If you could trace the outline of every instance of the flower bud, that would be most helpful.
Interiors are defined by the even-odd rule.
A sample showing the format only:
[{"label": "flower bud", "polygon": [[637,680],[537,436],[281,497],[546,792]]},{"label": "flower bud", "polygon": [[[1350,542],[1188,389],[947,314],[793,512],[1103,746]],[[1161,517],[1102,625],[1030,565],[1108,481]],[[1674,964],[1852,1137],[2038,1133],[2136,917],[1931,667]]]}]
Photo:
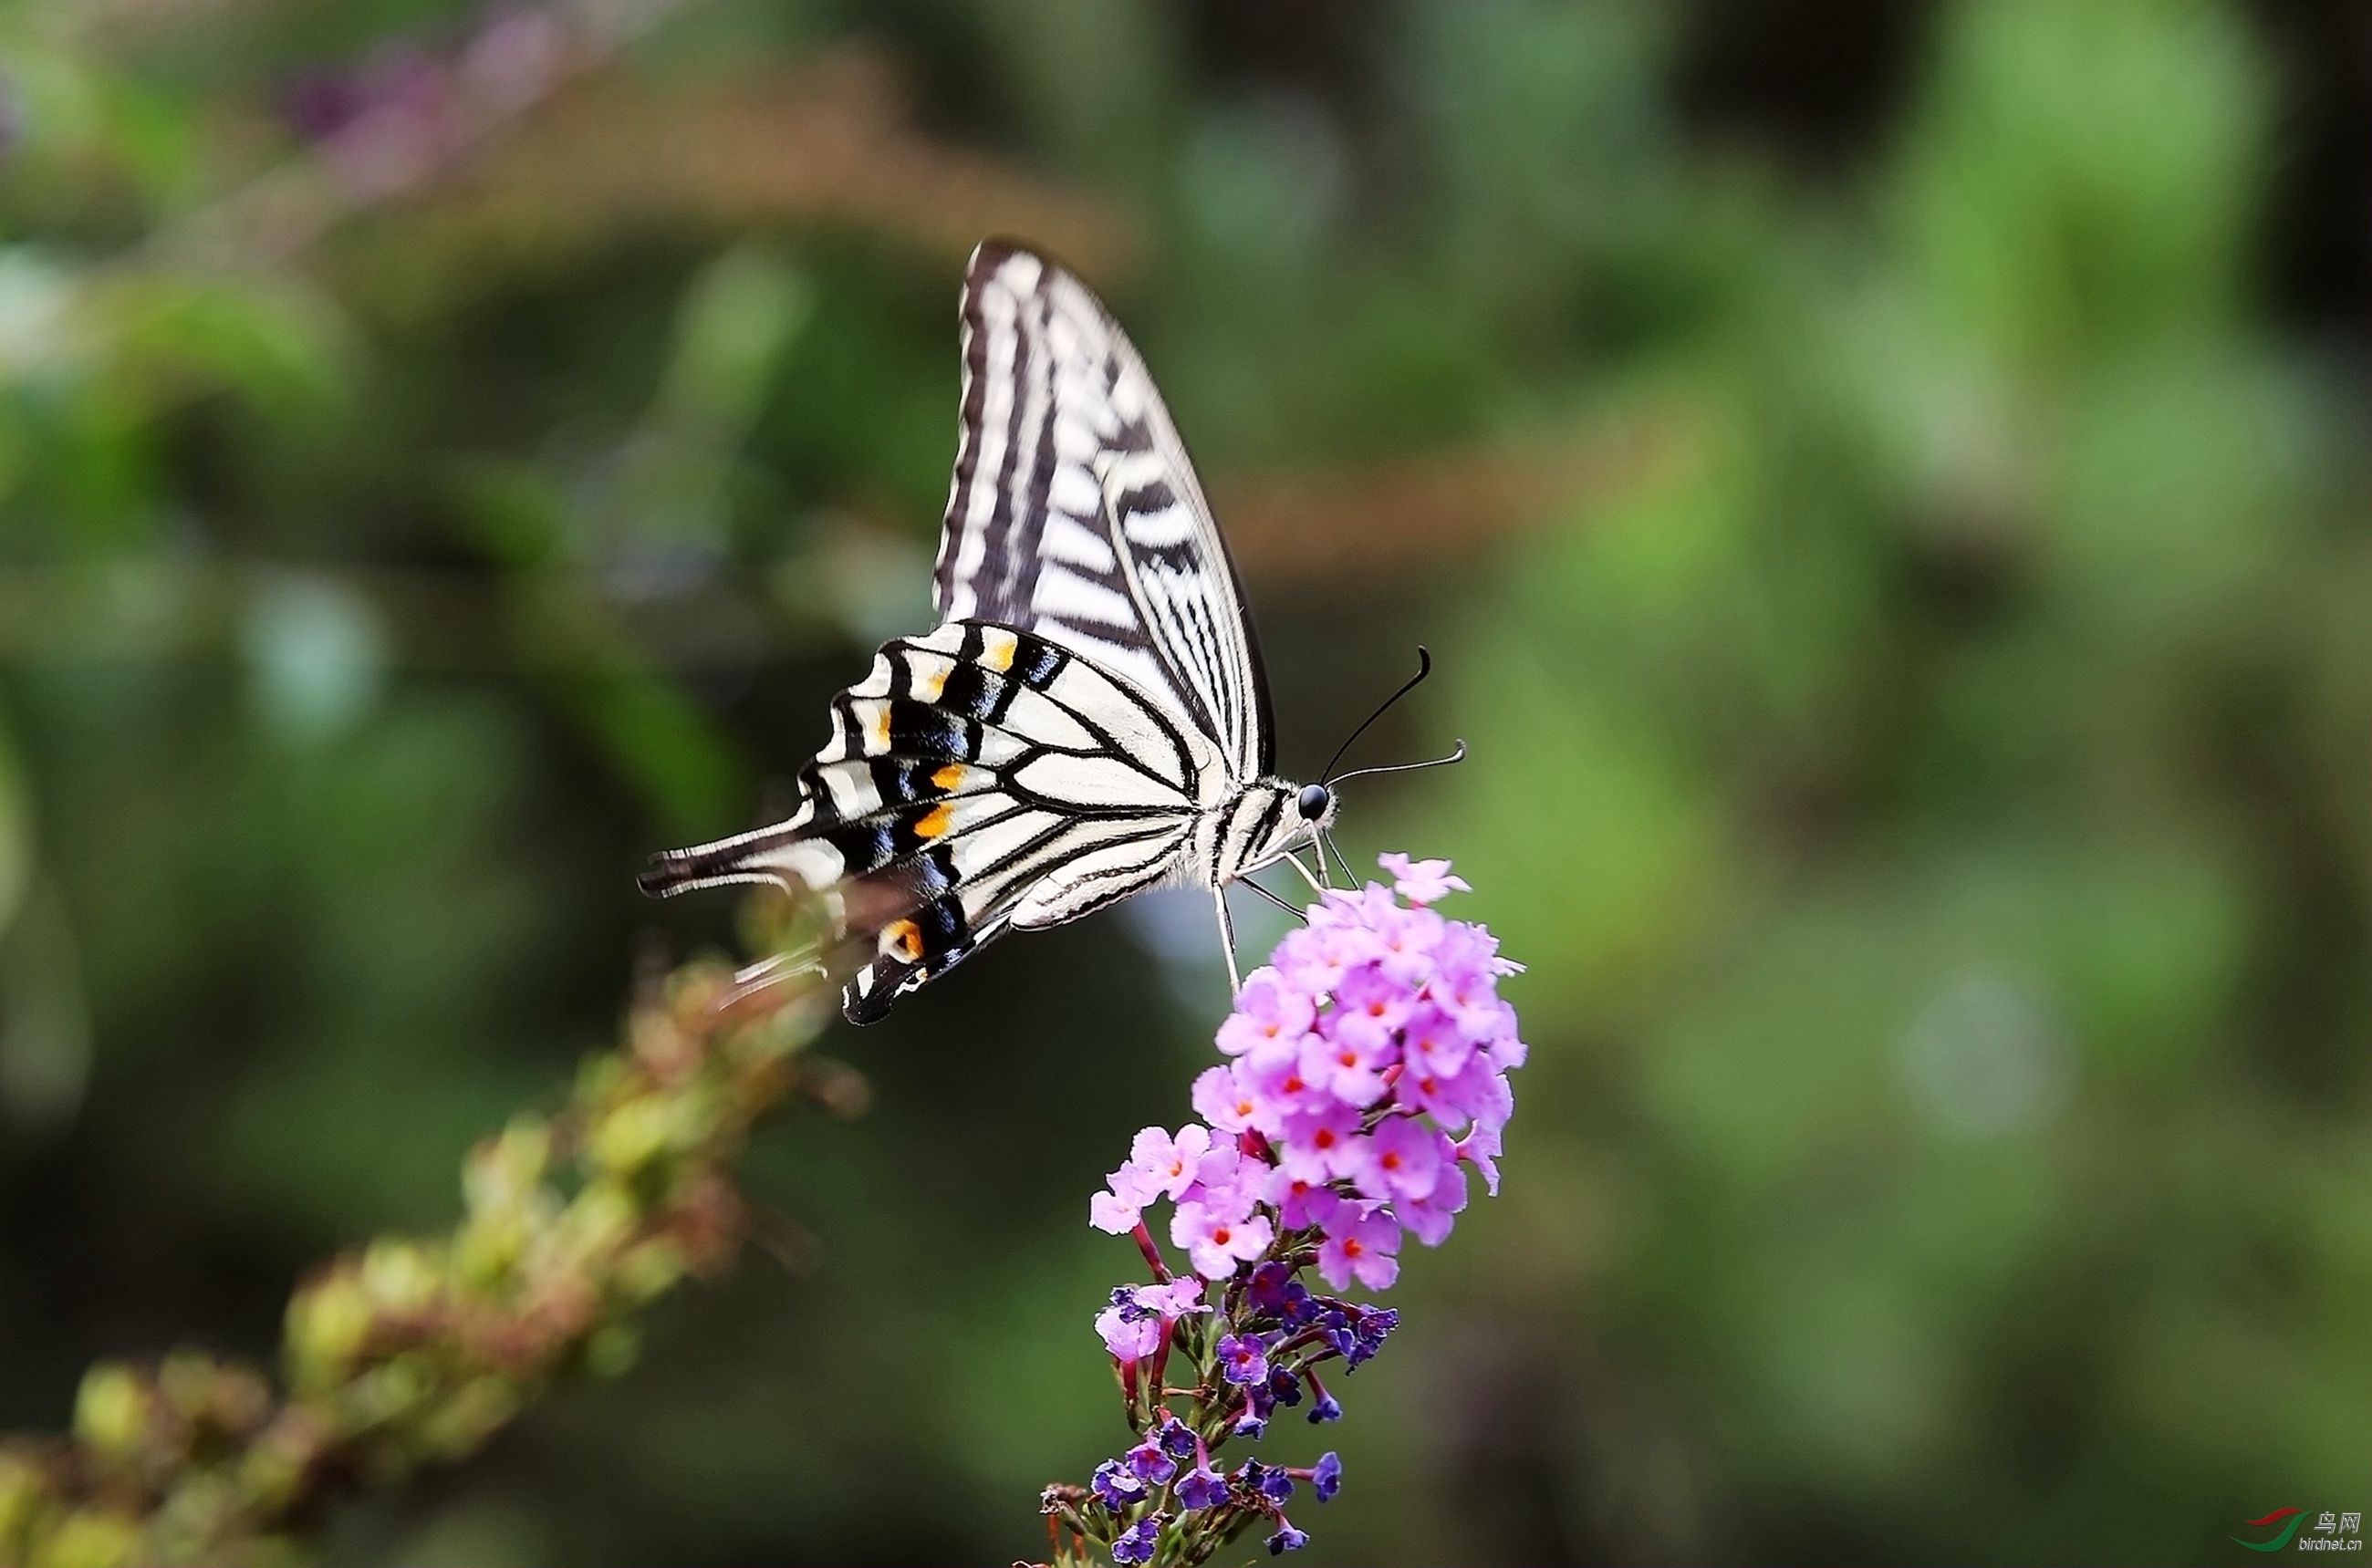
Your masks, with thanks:
[{"label": "flower bud", "polygon": [[75,1434],[84,1446],[104,1459],[120,1463],[135,1459],[147,1428],[154,1395],[133,1370],[121,1363],[102,1362],[88,1369],[78,1390],[73,1423]]}]

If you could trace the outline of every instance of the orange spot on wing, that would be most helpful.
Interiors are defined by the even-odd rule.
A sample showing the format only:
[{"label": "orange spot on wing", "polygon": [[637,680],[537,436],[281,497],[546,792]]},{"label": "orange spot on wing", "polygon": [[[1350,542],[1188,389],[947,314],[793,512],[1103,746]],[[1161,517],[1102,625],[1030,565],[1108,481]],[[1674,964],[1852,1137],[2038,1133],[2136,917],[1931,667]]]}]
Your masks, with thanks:
[{"label": "orange spot on wing", "polygon": [[884,951],[892,953],[909,962],[918,961],[922,955],[922,942],[919,928],[912,920],[899,920],[885,927],[882,933],[882,943]]},{"label": "orange spot on wing", "polygon": [[914,830],[918,837],[924,839],[936,839],[948,831],[955,813],[952,804],[942,803],[932,809],[916,821]]},{"label": "orange spot on wing", "polygon": [[960,788],[969,772],[963,763],[948,763],[936,771],[931,776],[932,784],[940,791],[951,793]]}]

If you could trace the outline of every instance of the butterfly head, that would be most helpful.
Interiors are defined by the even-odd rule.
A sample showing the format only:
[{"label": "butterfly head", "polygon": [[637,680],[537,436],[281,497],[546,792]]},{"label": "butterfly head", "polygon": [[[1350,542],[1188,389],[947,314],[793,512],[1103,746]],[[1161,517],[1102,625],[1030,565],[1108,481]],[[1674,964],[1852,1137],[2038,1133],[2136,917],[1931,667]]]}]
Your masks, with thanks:
[{"label": "butterfly head", "polygon": [[1215,880],[1225,882],[1281,861],[1294,851],[1315,842],[1319,832],[1331,822],[1335,805],[1331,790],[1323,784],[1302,786],[1283,779],[1264,778],[1250,784],[1210,819],[1221,835],[1214,850]]}]

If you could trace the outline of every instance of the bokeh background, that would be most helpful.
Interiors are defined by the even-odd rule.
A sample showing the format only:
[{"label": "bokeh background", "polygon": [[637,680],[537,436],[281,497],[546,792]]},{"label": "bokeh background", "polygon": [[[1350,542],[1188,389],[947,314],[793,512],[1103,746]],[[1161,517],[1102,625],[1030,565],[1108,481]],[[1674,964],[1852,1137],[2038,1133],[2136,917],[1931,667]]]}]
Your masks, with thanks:
[{"label": "bokeh background", "polygon": [[[1429,642],[1441,670],[1363,749],[1375,761],[1470,743],[1468,766],[1351,792],[1349,844],[1454,856],[1527,975],[1509,986],[1531,1039],[1502,1195],[1404,1272],[1405,1331],[1345,1389],[1346,1492],[1309,1525],[1318,1562],[2228,1561],[2241,1519],[2372,1503],[2372,1157],[2366,941],[2372,279],[2372,14],[2349,0],[1713,3],[580,0],[494,10],[413,0],[78,0],[0,20],[0,1426],[58,1426],[86,1361],[191,1342],[268,1355],[287,1289],[313,1260],[377,1230],[446,1224],[462,1151],[610,1038],[637,968],[736,942],[730,897],[646,905],[629,878],[647,851],[744,827],[772,804],[878,639],[919,627],[955,428],[955,283],[977,238],[1018,232],[1072,259],[1131,325],[1200,459],[1257,602],[1291,772],[1312,770]],[[1122,1428],[1087,1319],[1131,1249],[1085,1227],[1085,1197],[1143,1121],[1178,1121],[1223,999],[1205,911],[1157,900],[991,952],[873,1030],[825,1042],[873,1082],[869,1117],[774,1127],[749,1175],[792,1244],[664,1305],[630,1374],[552,1399],[483,1458],[335,1517],[334,1562],[1001,1562],[1042,1549],[1034,1494],[1114,1450]]]}]

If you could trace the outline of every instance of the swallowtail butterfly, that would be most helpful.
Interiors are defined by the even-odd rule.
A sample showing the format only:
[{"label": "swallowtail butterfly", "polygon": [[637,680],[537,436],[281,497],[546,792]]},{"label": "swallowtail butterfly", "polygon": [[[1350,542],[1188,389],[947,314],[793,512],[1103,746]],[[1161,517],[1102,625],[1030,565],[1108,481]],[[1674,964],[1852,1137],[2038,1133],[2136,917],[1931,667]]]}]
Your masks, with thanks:
[{"label": "swallowtail butterfly", "polygon": [[1052,927],[1163,884],[1211,889],[1234,971],[1225,888],[1315,842],[1336,810],[1332,788],[1276,778],[1269,692],[1239,579],[1179,436],[1136,350],[1100,302],[1072,273],[1021,245],[991,240],[971,255],[962,287],[960,436],[934,578],[937,629],[883,645],[865,679],[832,700],[832,738],[797,774],[797,809],[777,825],[657,856],[640,886],[657,896],[720,884],[771,882],[820,893],[855,971],[843,993],[846,1017],[866,1024],[1006,931]]}]

